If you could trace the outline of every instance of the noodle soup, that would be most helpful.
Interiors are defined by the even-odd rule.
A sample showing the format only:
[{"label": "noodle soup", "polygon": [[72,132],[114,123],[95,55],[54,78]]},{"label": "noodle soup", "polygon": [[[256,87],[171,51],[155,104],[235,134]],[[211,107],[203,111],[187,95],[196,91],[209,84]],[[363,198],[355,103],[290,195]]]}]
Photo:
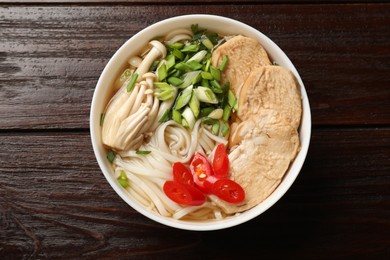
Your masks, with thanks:
[{"label": "noodle soup", "polygon": [[[258,43],[257,35],[250,27],[234,22],[236,30],[229,32],[221,30],[216,22],[212,27],[205,25],[205,21],[216,19],[222,25],[226,22],[233,23],[230,19],[212,16],[192,16],[200,19],[190,20],[186,20],[187,26],[176,27],[151,40],[143,36],[143,44],[134,40],[132,46],[140,51],[130,53],[123,51],[130,48],[126,44],[115,54],[103,73],[98,85],[100,92],[115,93],[101,98],[100,112],[94,111],[93,126],[91,132],[95,152],[102,161],[98,161],[109,182],[120,195],[133,207],[145,215],[161,223],[184,229],[205,230],[227,227],[252,218],[273,204],[286,190],[295,178],[304,159],[308,143],[297,135],[298,148],[292,161],[272,190],[260,201],[247,202],[254,195],[250,188],[245,184],[233,164],[240,161],[237,148],[246,141],[237,138],[240,134],[236,126],[244,125],[239,114],[240,91],[234,77],[229,72],[234,65],[228,55],[222,55],[218,61],[212,57],[218,48],[239,35],[244,35]],[[190,184],[201,194],[195,193],[185,184],[174,184],[174,166],[179,164],[184,166],[194,179]],[[227,153],[230,165],[227,172],[215,177],[215,162],[217,146],[224,148]],[[266,55],[270,57],[271,63],[275,61],[280,65],[287,68],[297,76],[295,69],[284,59],[279,58],[282,53],[271,53],[267,50]],[[231,194],[235,194],[243,188],[246,198],[226,198],[226,186]],[[194,163],[194,157],[205,158],[201,168]],[[146,29],[157,32],[162,22]],[[302,123],[307,124],[307,112],[303,108]],[[306,96],[301,83],[299,86],[304,103]],[[94,136],[99,136],[99,148],[95,142]],[[271,42],[265,41],[262,46],[266,49]],[[120,56],[122,62],[113,62],[114,58]],[[93,109],[98,110],[93,102],[91,110],[91,119]],[[167,184],[177,185],[170,190]],[[216,183],[220,183],[219,190],[215,190]],[[243,31],[239,26],[244,26],[248,32]],[[236,183],[240,187],[232,186],[230,182]],[[199,180],[204,176],[207,183]],[[165,23],[174,22],[168,18]],[[99,122],[95,119],[99,112]],[[211,167],[211,171],[206,171],[206,167]],[[289,174],[293,170],[298,171],[294,174]],[[96,89],[94,97],[95,102],[97,93]],[[228,187],[226,179],[230,181]]]}]

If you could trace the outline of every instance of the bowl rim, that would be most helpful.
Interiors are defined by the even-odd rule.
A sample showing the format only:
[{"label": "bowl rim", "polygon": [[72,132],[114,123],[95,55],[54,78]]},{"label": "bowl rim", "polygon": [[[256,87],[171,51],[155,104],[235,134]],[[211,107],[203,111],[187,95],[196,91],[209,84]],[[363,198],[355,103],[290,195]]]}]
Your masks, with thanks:
[{"label": "bowl rim", "polygon": [[[280,47],[260,31],[240,21],[224,16],[208,14],[189,14],[170,17],[150,25],[136,33],[120,46],[105,66],[99,78],[93,93],[90,110],[90,136],[95,157],[102,172],[106,179],[117,194],[131,207],[146,217],[159,223],[168,226],[179,229],[197,231],[209,231],[230,228],[242,224],[259,216],[271,207],[284,196],[299,175],[307,155],[311,137],[311,114],[309,102],[305,87],[299,74],[295,67],[288,57]],[[105,101],[102,93],[107,92],[107,85],[112,84],[113,74],[113,68],[119,69],[118,60],[122,59],[130,45],[143,38],[147,37],[148,33],[158,30],[161,26],[186,22],[198,23],[211,20],[215,23],[205,28],[209,29],[215,24],[226,23],[235,28],[240,28],[240,35],[244,30],[246,34],[255,35],[257,40],[264,46],[268,54],[272,50],[277,57],[283,60],[283,66],[289,68],[296,77],[301,88],[302,104],[303,109],[299,134],[301,144],[301,148],[285,175],[282,181],[274,191],[262,202],[253,208],[233,216],[220,220],[212,220],[207,222],[203,222],[180,220],[162,216],[157,213],[147,209],[129,198],[125,191],[113,177],[112,170],[106,159],[105,151],[101,143],[100,128],[100,115],[103,111],[98,109],[100,103]],[[183,24],[175,27],[182,28]],[[144,42],[140,45],[143,46],[148,42]]]}]

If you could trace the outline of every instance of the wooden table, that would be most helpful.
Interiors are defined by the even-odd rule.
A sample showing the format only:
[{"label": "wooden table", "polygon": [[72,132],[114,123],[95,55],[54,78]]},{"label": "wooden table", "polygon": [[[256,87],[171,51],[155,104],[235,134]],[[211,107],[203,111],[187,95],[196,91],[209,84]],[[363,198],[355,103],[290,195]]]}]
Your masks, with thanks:
[{"label": "wooden table", "polygon": [[[380,1],[308,1],[302,0],[266,1],[192,1],[188,4],[178,0],[78,1],[2,0],[0,6],[0,259],[129,259],[184,259],[250,259],[390,259],[390,5]],[[135,211],[116,195],[102,174],[94,157],[89,134],[89,109],[95,86],[102,70],[117,48],[138,31],[155,22],[173,16],[193,13],[224,15],[239,20],[260,30],[276,42],[292,60],[303,79],[312,109],[312,138],[306,162],[294,185],[277,204],[260,216],[242,225],[224,230],[203,232],[178,230],[155,223]]]}]

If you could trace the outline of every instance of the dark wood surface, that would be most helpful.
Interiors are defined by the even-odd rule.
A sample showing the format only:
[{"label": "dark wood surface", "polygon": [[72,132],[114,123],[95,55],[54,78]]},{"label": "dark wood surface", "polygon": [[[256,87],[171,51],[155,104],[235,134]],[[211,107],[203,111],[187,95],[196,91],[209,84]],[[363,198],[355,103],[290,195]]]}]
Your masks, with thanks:
[{"label": "dark wood surface", "polygon": [[[178,1],[0,1],[0,259],[233,259],[390,259],[390,4],[378,1],[367,3],[359,1],[248,1],[243,4],[233,1],[193,1],[185,4]],[[115,194],[101,172],[93,155],[89,132],[89,108],[95,85],[103,68],[118,47],[136,32],[157,21],[173,16],[192,13],[203,13],[223,15],[240,20],[258,29],[270,37],[285,51],[297,68],[304,82],[311,103],[313,125],[311,142],[307,159],[295,183],[279,202],[260,216],[242,225],[224,230],[205,232],[184,231],[163,226],[144,217],[131,208]]]}]

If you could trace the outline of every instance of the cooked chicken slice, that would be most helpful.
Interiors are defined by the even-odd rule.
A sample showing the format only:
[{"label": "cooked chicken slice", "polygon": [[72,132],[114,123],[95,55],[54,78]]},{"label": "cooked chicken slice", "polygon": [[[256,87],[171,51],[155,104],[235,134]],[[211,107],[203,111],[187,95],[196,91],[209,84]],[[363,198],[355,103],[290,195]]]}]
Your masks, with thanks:
[{"label": "cooked chicken slice", "polygon": [[271,63],[265,50],[256,40],[245,36],[238,35],[230,39],[215,50],[212,55],[212,66],[219,67],[225,55],[228,55],[229,61],[224,71],[221,75],[222,83],[225,83],[227,80],[230,81],[230,87],[234,93],[237,93],[241,85],[242,86],[252,70],[264,65],[270,65]]},{"label": "cooked chicken slice", "polygon": [[214,196],[210,198],[228,214],[245,211],[259,204],[269,196],[277,188],[298,152],[300,148],[300,143],[298,130],[302,114],[302,109],[300,87],[295,77],[288,69],[277,66],[272,66],[264,49],[256,40],[240,36],[236,36],[215,50],[212,56],[212,65],[218,66],[226,54],[229,58],[229,62],[222,76],[231,83],[231,89],[239,101],[237,114],[232,116],[229,143],[231,149],[229,154],[230,164],[230,177],[242,186],[247,194],[243,203],[237,204],[228,203]]},{"label": "cooked chicken slice", "polygon": [[300,147],[299,136],[295,128],[288,125],[272,125],[264,128],[260,126],[255,121],[249,120],[241,123],[241,129],[245,130],[246,134],[244,134],[242,142],[229,154],[230,164],[230,178],[237,182],[244,188],[246,195],[244,202],[238,205],[226,202],[216,197],[212,197],[213,201],[222,208],[225,213],[230,214],[247,210],[257,205],[269,196],[276,188],[280,183],[291,162],[293,161]]},{"label": "cooked chicken slice", "polygon": [[262,111],[267,110],[275,111],[277,118],[267,118],[264,123],[277,123],[276,120],[291,124],[294,128],[298,128],[300,123],[302,111],[300,87],[295,77],[291,71],[283,67],[277,66],[263,66],[253,70],[245,82],[239,94],[239,109],[237,115],[240,119],[244,121],[258,114],[262,116]]}]

